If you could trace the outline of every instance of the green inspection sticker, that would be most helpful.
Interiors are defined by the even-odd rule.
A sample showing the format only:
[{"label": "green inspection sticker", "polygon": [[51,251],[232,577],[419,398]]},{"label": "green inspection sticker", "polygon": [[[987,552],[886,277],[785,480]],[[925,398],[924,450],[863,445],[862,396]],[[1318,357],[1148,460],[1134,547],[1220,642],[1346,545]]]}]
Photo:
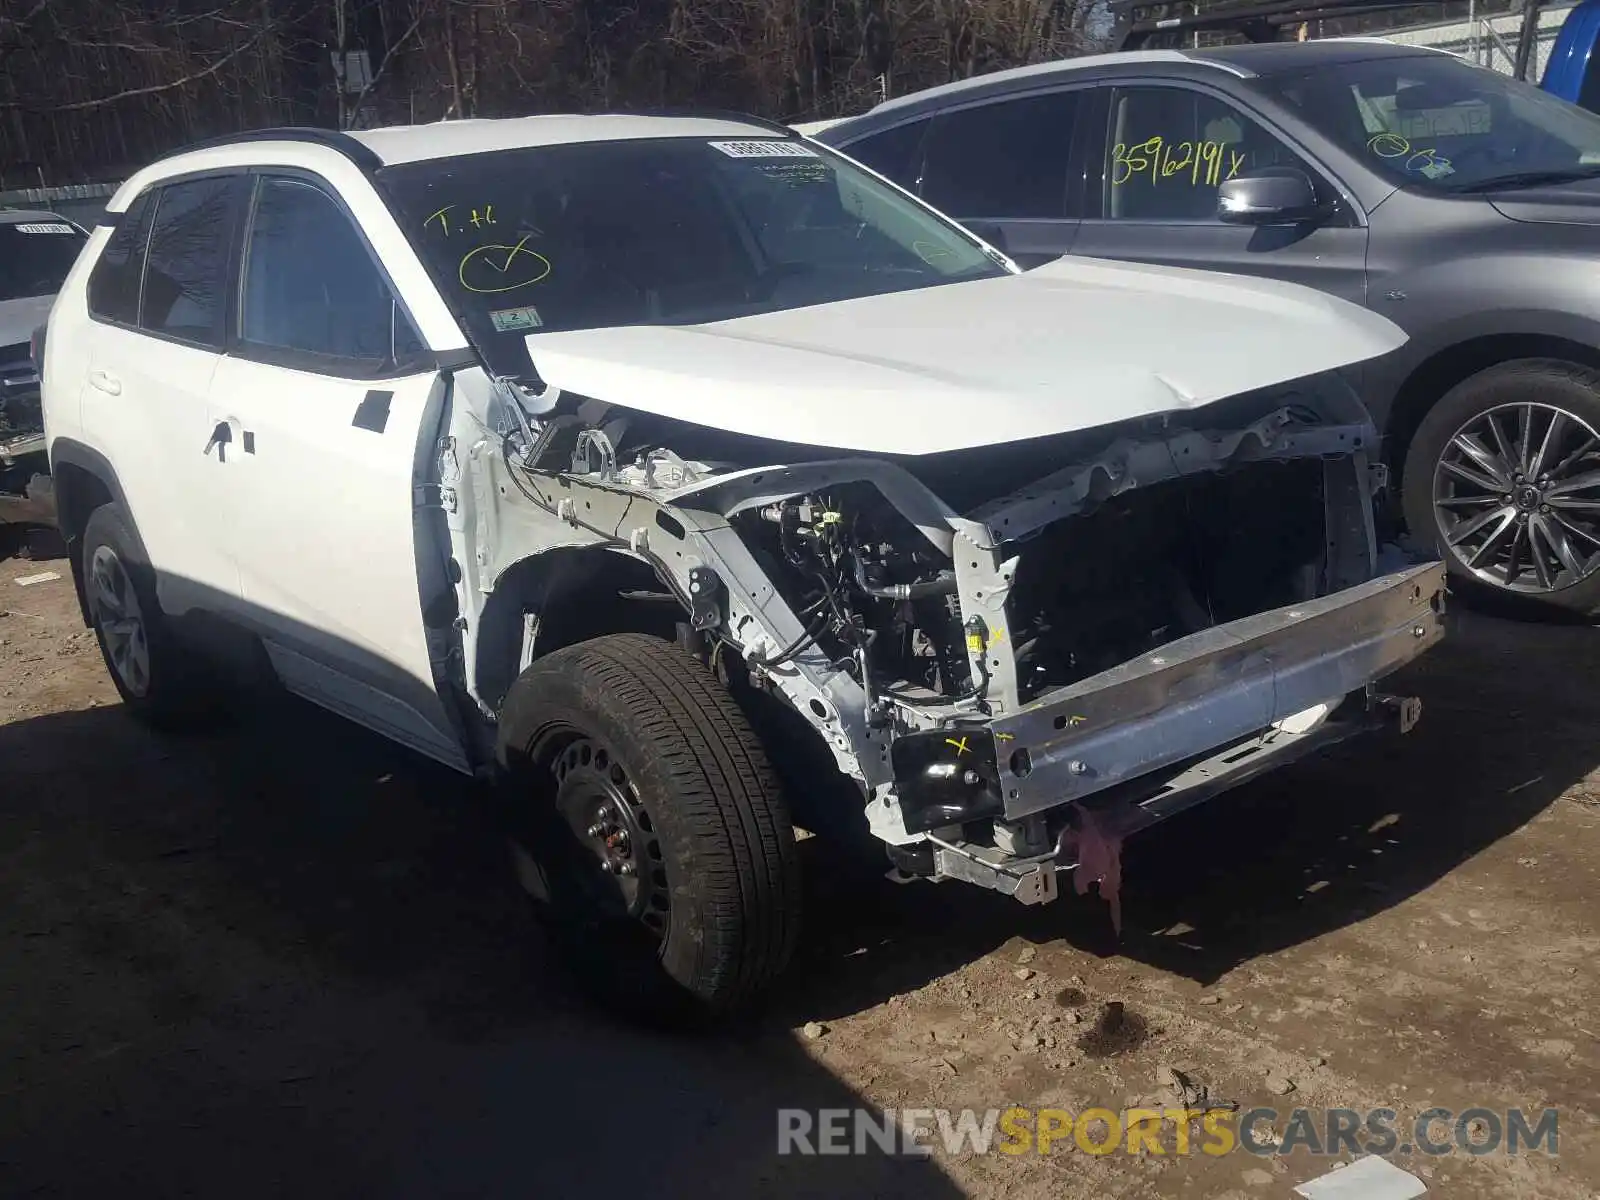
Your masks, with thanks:
[{"label": "green inspection sticker", "polygon": [[512,309],[493,311],[489,314],[492,325],[497,332],[511,332],[535,329],[542,327],[542,322],[536,308],[529,306]]}]

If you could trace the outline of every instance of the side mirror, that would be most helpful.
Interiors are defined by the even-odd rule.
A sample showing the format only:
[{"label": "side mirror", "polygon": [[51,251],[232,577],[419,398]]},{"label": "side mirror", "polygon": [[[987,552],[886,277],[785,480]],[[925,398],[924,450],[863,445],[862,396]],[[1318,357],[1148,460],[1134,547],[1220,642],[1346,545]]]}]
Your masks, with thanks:
[{"label": "side mirror", "polygon": [[1248,225],[1293,225],[1323,219],[1331,209],[1318,201],[1312,182],[1304,173],[1294,168],[1271,168],[1252,175],[1238,177],[1221,182],[1217,195],[1217,217],[1224,223]]}]

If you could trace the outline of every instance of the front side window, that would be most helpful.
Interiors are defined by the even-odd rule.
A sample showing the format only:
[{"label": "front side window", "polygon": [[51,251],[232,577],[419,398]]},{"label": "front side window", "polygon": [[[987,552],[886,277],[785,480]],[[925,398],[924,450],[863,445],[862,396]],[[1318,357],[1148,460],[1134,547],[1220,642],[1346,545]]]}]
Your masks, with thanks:
[{"label": "front side window", "polygon": [[59,290],[86,240],[80,230],[68,222],[55,218],[0,224],[0,301],[52,295]]},{"label": "front side window", "polygon": [[149,221],[153,208],[153,193],[145,192],[136,198],[121,216],[88,279],[87,297],[89,311],[95,318],[135,326],[138,322],[140,293],[150,228]]},{"label": "front side window", "polygon": [[1436,192],[1459,192],[1553,182],[1600,174],[1600,118],[1529,85],[1445,54],[1427,53],[1404,57],[1389,56],[1266,78],[1255,85],[1296,110],[1303,120],[1395,184]]},{"label": "front side window", "polygon": [[249,346],[365,363],[375,367],[399,362],[420,350],[420,343],[358,232],[342,208],[323,189],[299,179],[266,178],[259,181],[244,262],[240,312],[240,338]]},{"label": "front side window", "polygon": [[939,209],[961,218],[987,217],[1009,219],[1064,217],[1068,161],[1079,92],[1059,92],[995,102],[943,114],[935,120],[927,145],[921,196]]},{"label": "front side window", "polygon": [[139,323],[144,330],[216,348],[222,345],[229,252],[233,237],[238,179],[234,177],[211,177],[168,185],[159,189],[148,246]]},{"label": "front side window", "polygon": [[644,324],[700,323],[1001,274],[1007,270],[959,227],[938,217],[835,154],[792,139],[747,137],[663,138],[543,146],[391,166],[379,172],[380,186],[425,264],[490,365],[509,374],[527,370],[526,336],[548,331]]},{"label": "front side window", "polygon": [[1217,222],[1217,194],[1221,182],[1274,167],[1295,167],[1313,176],[1302,160],[1280,140],[1234,106],[1209,94],[1180,87],[1148,87],[1115,88],[1110,109],[1102,190],[1103,216],[1112,219],[1169,222]]}]

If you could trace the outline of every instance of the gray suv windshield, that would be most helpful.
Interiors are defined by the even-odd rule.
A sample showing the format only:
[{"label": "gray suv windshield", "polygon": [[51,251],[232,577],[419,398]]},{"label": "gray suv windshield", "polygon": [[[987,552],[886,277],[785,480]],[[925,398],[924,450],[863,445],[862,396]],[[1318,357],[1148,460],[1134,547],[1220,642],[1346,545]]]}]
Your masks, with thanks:
[{"label": "gray suv windshield", "polygon": [[1600,118],[1528,85],[1443,54],[1428,53],[1399,58],[1391,56],[1269,77],[1257,84],[1297,111],[1305,121],[1398,184],[1438,192],[1459,192],[1518,186],[1600,175]]},{"label": "gray suv windshield", "polygon": [[1000,274],[1006,270],[964,233],[840,157],[793,139],[747,135],[718,139],[692,138],[624,140],[528,148],[384,168],[379,180],[410,239],[490,364],[510,374],[526,362],[524,336],[546,331],[644,324],[698,323]]}]

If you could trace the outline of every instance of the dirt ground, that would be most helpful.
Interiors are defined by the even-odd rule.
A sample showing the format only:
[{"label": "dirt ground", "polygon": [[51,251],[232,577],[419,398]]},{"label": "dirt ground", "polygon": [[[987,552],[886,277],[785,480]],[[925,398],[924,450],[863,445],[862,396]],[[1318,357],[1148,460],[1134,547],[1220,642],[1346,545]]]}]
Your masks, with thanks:
[{"label": "dirt ground", "polygon": [[[0,574],[0,1196],[497,1197],[600,1195],[1283,1197],[1336,1162],[1307,1156],[989,1155],[777,1157],[777,1108],[1175,1105],[1171,1069],[1241,1107],[1559,1108],[1559,1156],[1394,1156],[1440,1197],[1581,1197],[1600,1195],[1600,931],[1600,635],[1587,628],[1518,625],[1472,613],[1456,615],[1448,644],[1398,683],[1424,697],[1423,721],[1409,737],[1358,742],[1207,804],[1129,843],[1121,939],[1092,895],[1033,910],[969,888],[846,881],[813,839],[803,843],[812,882],[806,944],[774,1011],[759,1029],[712,1041],[650,1036],[600,1019],[575,993],[535,938],[471,786],[335,718],[294,703],[207,738],[162,741],[126,719],[75,611],[66,563],[6,558]],[[61,578],[21,587],[15,580],[48,570]]]}]

